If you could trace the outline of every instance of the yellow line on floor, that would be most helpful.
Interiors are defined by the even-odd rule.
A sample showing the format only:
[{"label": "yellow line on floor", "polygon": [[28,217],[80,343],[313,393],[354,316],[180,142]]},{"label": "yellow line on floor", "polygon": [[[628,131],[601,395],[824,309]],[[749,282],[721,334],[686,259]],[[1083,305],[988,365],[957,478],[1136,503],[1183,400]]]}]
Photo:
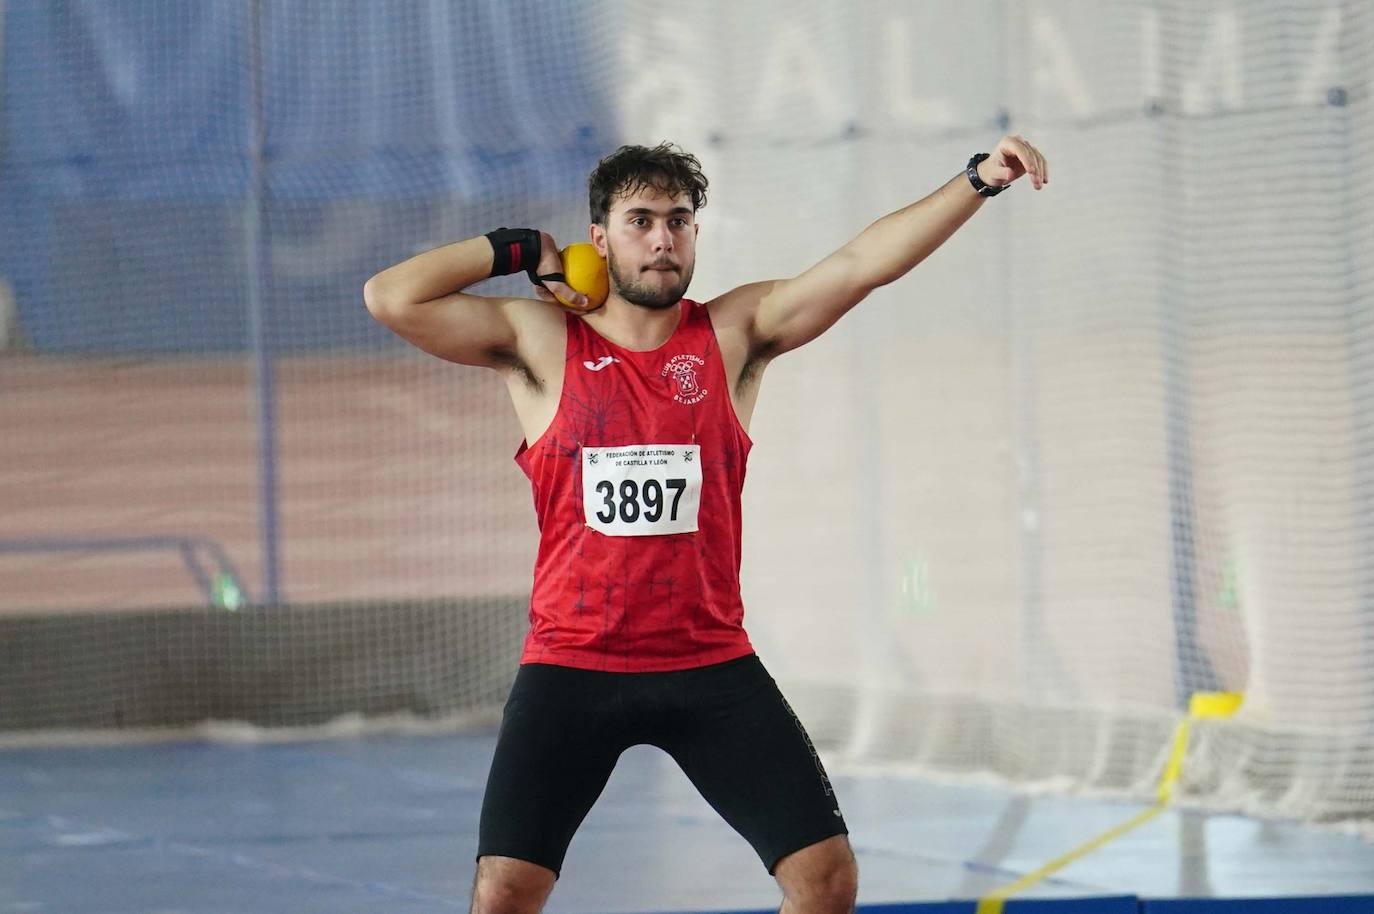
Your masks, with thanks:
[{"label": "yellow line on floor", "polygon": [[1169,758],[1157,789],[1157,803],[1027,874],[1018,880],[995,890],[979,900],[976,914],[1002,914],[1006,898],[1041,881],[1054,873],[1156,817],[1166,809],[1172,797],[1174,788],[1181,778],[1192,724],[1195,720],[1230,717],[1238,709],[1243,699],[1241,693],[1221,692],[1195,693],[1190,699],[1188,715],[1176,726]]}]

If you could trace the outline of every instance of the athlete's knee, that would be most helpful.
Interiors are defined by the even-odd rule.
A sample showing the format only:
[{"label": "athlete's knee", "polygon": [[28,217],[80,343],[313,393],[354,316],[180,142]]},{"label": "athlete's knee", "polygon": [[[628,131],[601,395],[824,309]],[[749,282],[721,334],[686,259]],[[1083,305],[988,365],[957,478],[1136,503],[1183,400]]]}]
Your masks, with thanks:
[{"label": "athlete's knee", "polygon": [[855,910],[857,900],[858,880],[857,866],[852,862],[845,864],[837,864],[835,868],[818,874],[806,888],[802,897],[809,902],[803,910],[817,914],[852,914]]},{"label": "athlete's knee", "polygon": [[479,859],[474,887],[471,914],[539,914],[556,881],[556,875],[547,868],[513,858],[486,856]]},{"label": "athlete's knee", "polygon": [[858,885],[858,867],[845,836],[837,836],[784,858],[774,870],[786,899],[782,910],[791,914],[850,914],[855,910]]},{"label": "athlete's knee", "polygon": [[785,892],[785,901],[781,909],[784,914],[853,914],[856,908],[858,883],[856,867],[851,865],[826,874],[819,874]]}]

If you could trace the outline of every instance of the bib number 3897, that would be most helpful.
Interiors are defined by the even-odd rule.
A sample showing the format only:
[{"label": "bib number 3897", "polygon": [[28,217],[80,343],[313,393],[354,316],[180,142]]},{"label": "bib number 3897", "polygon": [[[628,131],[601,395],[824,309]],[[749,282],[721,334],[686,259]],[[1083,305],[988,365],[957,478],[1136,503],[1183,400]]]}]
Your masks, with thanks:
[{"label": "bib number 3897", "polygon": [[697,531],[701,486],[700,445],[638,445],[582,449],[583,500],[586,524],[604,534],[616,536],[659,535]]}]

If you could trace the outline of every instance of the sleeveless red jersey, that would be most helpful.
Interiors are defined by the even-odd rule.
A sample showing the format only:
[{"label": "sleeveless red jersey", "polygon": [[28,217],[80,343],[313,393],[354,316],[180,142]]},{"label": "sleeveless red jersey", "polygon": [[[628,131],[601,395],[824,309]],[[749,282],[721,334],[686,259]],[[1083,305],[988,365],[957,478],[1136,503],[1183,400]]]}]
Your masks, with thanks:
[{"label": "sleeveless red jersey", "polygon": [[727,661],[753,652],[744,628],[739,583],[741,555],[741,495],[751,441],[735,415],[715,334],[705,304],[683,299],[677,329],[661,347],[644,353],[625,349],[596,334],[577,314],[566,314],[567,350],[561,399],[551,426],[532,444],[522,443],[514,459],[531,480],[540,536],[530,611],[531,624],[521,661],[617,672],[669,671]]}]

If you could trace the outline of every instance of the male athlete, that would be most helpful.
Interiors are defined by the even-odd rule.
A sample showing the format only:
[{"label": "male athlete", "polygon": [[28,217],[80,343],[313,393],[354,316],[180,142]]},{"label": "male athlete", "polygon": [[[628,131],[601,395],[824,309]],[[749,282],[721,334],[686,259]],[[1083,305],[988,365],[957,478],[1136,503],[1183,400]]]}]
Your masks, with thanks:
[{"label": "male athlete", "polygon": [[[526,914],[541,910],[558,876],[572,836],[603,789],[620,754],[631,745],[652,744],[669,753],[708,802],[751,844],[784,892],[783,912],[852,912],[857,894],[857,869],[835,794],[804,730],[752,648],[742,624],[740,499],[750,441],[747,430],[765,368],[771,360],[816,338],[873,290],[908,273],[1000,190],[1027,173],[1037,191],[1049,179],[1045,157],[1024,139],[1009,135],[929,196],[876,221],[854,239],[795,278],[749,283],[704,303],[686,299],[707,183],[696,158],[671,146],[625,146],[601,161],[590,177],[590,241],[609,264],[610,295],[595,311],[564,282],[558,245],[547,232],[506,228],[420,254],[370,278],[363,293],[371,315],[414,345],[446,360],[495,369],[504,377],[525,437],[515,459],[531,480],[540,532],[527,640],[501,725],[481,816],[473,914]],[[484,279],[523,270],[530,274],[538,299],[483,297],[462,291]]]}]

